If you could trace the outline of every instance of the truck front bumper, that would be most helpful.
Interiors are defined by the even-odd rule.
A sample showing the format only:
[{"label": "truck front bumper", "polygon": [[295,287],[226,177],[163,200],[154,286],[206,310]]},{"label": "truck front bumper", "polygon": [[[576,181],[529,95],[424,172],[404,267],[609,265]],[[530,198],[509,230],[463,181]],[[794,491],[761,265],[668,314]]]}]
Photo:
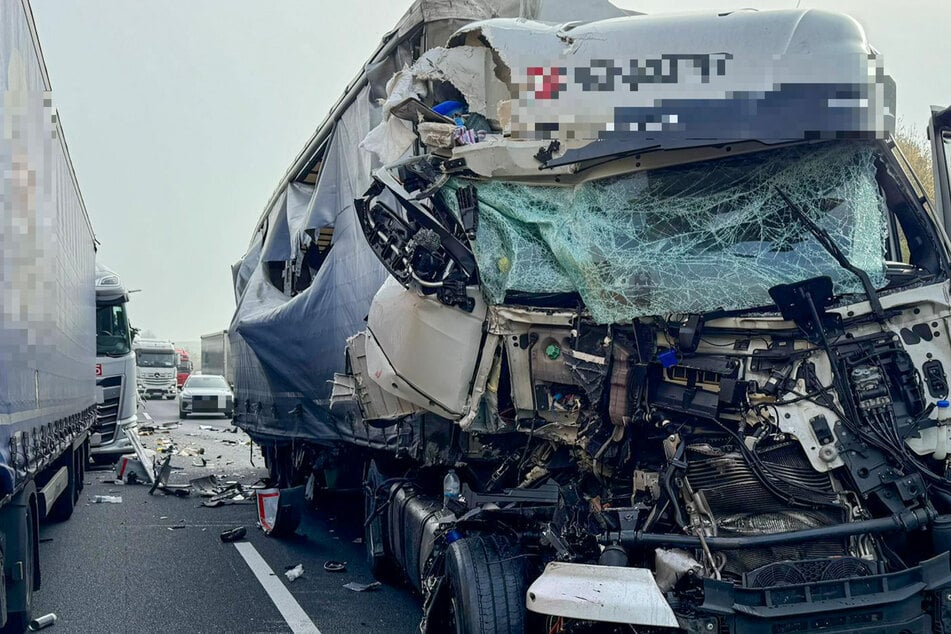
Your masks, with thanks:
[{"label": "truck front bumper", "polygon": [[93,455],[119,455],[131,453],[135,450],[125,432],[125,428],[129,426],[134,426],[137,422],[137,415],[134,414],[128,418],[117,421],[115,434],[112,440],[106,444],[101,444],[101,436],[97,433],[92,433],[90,440],[90,453]]},{"label": "truck front bumper", "polygon": [[137,391],[140,397],[175,397],[178,393],[178,388],[176,384],[165,386],[161,386],[141,385],[137,386]]},{"label": "truck front bumper", "polygon": [[951,556],[946,551],[913,567],[888,573],[854,576],[761,588],[748,588],[726,581],[704,579],[703,603],[685,615],[676,616],[648,569],[551,562],[527,590],[526,607],[534,612],[577,620],[679,628],[689,632],[742,632],[746,634],[767,634],[821,631],[830,634],[888,634],[898,632],[910,634],[928,634],[951,631]]},{"label": "truck front bumper", "polygon": [[678,619],[657,585],[650,569],[640,568],[551,562],[547,565],[543,573],[529,587],[526,597],[526,607],[531,611],[543,614],[587,621],[619,623],[659,627],[678,627]]}]

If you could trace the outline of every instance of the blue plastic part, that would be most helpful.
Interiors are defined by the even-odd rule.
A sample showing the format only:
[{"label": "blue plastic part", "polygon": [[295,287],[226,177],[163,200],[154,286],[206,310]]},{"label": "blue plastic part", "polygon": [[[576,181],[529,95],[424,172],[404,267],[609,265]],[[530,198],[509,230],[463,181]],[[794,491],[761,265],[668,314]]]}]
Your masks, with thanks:
[{"label": "blue plastic part", "polygon": [[446,538],[447,544],[451,544],[458,540],[464,536],[457,529],[453,528],[448,531],[445,536]]},{"label": "blue plastic part", "polygon": [[675,350],[668,350],[658,354],[657,358],[664,368],[669,368],[675,366],[678,362],[677,355]]},{"label": "blue plastic part", "polygon": [[463,114],[466,110],[466,104],[458,101],[451,101],[442,102],[432,107],[432,110],[438,114],[449,117],[451,117],[457,114]]},{"label": "blue plastic part", "polygon": [[939,408],[946,408],[950,406],[951,406],[951,402],[947,400],[938,400],[935,405]]}]

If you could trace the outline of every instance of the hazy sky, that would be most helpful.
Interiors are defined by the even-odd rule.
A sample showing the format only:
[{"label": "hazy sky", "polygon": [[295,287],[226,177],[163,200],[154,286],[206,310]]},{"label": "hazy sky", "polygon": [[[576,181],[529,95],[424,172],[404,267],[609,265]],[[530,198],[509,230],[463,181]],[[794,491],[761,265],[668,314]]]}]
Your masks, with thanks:
[{"label": "hazy sky", "polygon": [[[101,246],[99,259],[120,273],[129,287],[143,290],[133,296],[133,324],[182,342],[228,326],[234,306],[230,267],[245,251],[254,224],[284,171],[383,36],[411,4],[411,0],[199,0],[168,2],[135,0],[31,0],[53,88],[54,104],[59,110],[83,194]],[[931,104],[951,104],[951,57],[948,52],[951,6],[950,0],[802,0],[799,6],[848,12],[864,24],[873,45],[884,53],[886,69],[898,84],[898,116],[921,129]],[[735,2],[624,0],[618,5],[652,14],[676,9],[795,8],[796,0],[742,0]]]}]

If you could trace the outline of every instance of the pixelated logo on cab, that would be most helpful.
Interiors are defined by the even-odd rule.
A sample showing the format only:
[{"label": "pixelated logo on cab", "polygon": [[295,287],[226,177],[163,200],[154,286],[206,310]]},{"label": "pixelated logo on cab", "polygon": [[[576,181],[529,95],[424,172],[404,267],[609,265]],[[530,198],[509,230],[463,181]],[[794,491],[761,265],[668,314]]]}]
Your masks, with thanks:
[{"label": "pixelated logo on cab", "polygon": [[[638,91],[641,86],[646,84],[709,83],[711,78],[726,75],[728,61],[733,59],[733,54],[720,52],[700,54],[664,54],[654,58],[632,59],[624,61],[609,59],[593,59],[586,65],[573,68],[571,83],[580,87],[583,92],[608,92],[625,87],[632,92]],[[565,67],[548,67],[534,66],[526,69],[527,83],[522,90],[531,93],[535,100],[553,100],[569,89],[569,69]]]},{"label": "pixelated logo on cab", "polygon": [[567,84],[564,80],[567,74],[567,68],[561,67],[553,67],[546,69],[542,67],[529,67],[527,70],[527,75],[529,82],[528,89],[534,93],[535,99],[557,99],[560,93],[567,89]]}]

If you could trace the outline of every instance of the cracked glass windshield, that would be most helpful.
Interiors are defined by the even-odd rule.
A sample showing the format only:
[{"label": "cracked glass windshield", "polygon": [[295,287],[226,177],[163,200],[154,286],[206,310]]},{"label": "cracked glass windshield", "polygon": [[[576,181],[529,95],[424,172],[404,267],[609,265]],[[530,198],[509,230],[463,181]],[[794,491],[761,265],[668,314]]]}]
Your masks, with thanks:
[{"label": "cracked glass windshield", "polygon": [[[857,278],[840,267],[796,217],[776,191],[778,186],[826,231],[854,265],[867,271],[876,287],[884,285],[885,205],[876,181],[875,148],[868,143],[834,142],[772,150],[589,182],[573,187],[530,186],[499,181],[477,182],[481,216],[475,247],[482,283],[493,301],[501,302],[509,290],[529,293],[578,292],[596,319],[604,324],[652,314],[743,309],[771,304],[768,288],[823,275],[832,277],[836,294],[861,292]],[[452,191],[469,183],[456,178],[445,191]],[[451,206],[456,196],[443,196]]]}]

